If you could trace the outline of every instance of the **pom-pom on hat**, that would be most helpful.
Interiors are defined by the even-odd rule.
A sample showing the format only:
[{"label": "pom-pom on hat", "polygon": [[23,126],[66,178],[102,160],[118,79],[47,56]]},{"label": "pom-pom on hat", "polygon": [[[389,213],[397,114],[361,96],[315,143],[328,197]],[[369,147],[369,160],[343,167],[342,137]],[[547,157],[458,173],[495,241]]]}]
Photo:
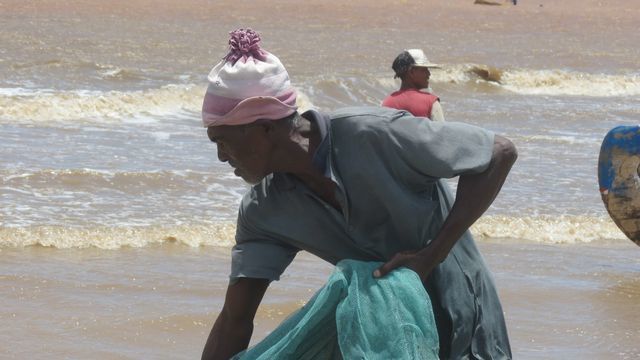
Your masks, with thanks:
[{"label": "pom-pom on hat", "polygon": [[297,111],[295,90],[291,85],[287,71],[277,57],[260,48],[260,35],[251,29],[239,29],[230,33],[229,52],[211,71],[208,77],[209,84],[204,99],[202,111],[203,123],[205,127],[225,125],[241,125],[251,123],[259,119],[277,120],[288,116]]}]

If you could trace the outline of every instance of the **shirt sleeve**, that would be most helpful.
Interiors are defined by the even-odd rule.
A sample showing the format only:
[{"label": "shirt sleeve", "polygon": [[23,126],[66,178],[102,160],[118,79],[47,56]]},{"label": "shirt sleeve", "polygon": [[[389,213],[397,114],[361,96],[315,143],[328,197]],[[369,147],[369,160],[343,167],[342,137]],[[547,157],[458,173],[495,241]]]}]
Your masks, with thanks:
[{"label": "shirt sleeve", "polygon": [[487,130],[474,126],[462,123],[438,121],[428,121],[405,114],[394,118],[387,122],[388,127],[383,135],[377,134],[384,140],[378,141],[378,145],[385,148],[379,153],[386,157],[388,162],[401,169],[404,174],[413,175],[417,177],[448,178],[470,173],[482,173],[490,163],[493,152],[494,134]]},{"label": "shirt sleeve", "polygon": [[280,276],[292,261],[299,250],[296,248],[281,241],[270,239],[265,235],[260,235],[258,231],[250,226],[242,211],[240,211],[237,224],[236,235],[236,245],[232,248],[231,269],[230,279],[232,283],[243,277],[254,278],[267,279],[272,281],[279,280]]},{"label": "shirt sleeve", "polygon": [[430,117],[431,120],[436,121],[445,121],[442,107],[440,103],[440,101],[435,101],[432,106]]}]

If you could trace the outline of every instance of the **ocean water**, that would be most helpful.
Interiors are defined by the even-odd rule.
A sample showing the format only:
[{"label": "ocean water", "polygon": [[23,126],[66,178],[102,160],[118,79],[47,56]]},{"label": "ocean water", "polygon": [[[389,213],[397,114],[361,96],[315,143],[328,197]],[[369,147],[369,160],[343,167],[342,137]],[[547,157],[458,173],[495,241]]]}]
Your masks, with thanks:
[{"label": "ocean water", "polygon": [[[224,298],[238,203],[247,187],[218,158],[200,123],[200,109],[208,72],[225,54],[228,31],[249,26],[262,34],[264,48],[278,55],[289,71],[302,109],[326,111],[346,106],[379,104],[396,86],[389,64],[401,49],[419,47],[444,68],[432,73],[431,86],[441,100],[447,121],[460,121],[484,127],[513,140],[520,156],[494,205],[471,229],[495,275],[501,293],[516,359],[577,358],[632,359],[640,356],[640,249],[623,236],[607,215],[598,192],[596,165],[600,143],[610,127],[640,123],[640,55],[637,31],[640,1],[520,1],[518,5],[482,6],[469,1],[353,1],[267,2],[186,0],[109,2],[48,0],[33,2],[2,0],[0,7],[0,283],[0,358],[188,359],[197,357]],[[256,319],[256,342],[286,315],[304,303],[329,275],[331,267],[304,253],[269,291]]]}]

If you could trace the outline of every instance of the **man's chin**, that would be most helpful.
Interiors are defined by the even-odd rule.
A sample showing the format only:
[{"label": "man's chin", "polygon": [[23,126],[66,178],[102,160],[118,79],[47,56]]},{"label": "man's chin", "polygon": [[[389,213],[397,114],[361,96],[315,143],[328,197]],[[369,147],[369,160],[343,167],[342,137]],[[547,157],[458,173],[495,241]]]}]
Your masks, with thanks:
[{"label": "man's chin", "polygon": [[247,184],[252,185],[256,185],[260,183],[262,179],[250,178],[252,179],[244,178],[244,177],[242,178]]},{"label": "man's chin", "polygon": [[265,176],[257,176],[244,173],[240,171],[237,170],[233,173],[237,176],[241,178],[247,183],[251,185],[255,185],[261,182],[264,177]]}]

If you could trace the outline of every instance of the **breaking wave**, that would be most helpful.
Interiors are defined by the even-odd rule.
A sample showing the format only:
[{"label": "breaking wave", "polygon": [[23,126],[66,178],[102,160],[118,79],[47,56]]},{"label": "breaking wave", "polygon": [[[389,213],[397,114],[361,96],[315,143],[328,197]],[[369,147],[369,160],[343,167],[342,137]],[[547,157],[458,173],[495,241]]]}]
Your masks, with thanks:
[{"label": "breaking wave", "polygon": [[[202,224],[162,226],[101,226],[79,227],[49,226],[0,227],[0,247],[15,247],[38,246],[51,247],[60,249],[93,247],[103,249],[116,249],[124,247],[142,247],[167,243],[177,243],[192,247],[209,246],[231,247],[234,243],[235,223],[230,221],[211,224]],[[486,216],[481,219],[470,229],[480,242],[493,239],[505,242],[532,242],[551,245],[560,244],[583,244],[616,241],[624,242],[626,238],[610,219],[584,216],[546,216],[526,217]]]},{"label": "breaking wave", "polygon": [[625,74],[621,75],[603,74],[596,74],[554,69],[546,70],[499,68],[486,65],[466,64],[446,67],[441,71],[434,71],[432,75],[432,82],[460,83],[473,82],[491,84],[512,92],[525,95],[574,96],[605,97],[612,97],[635,96],[640,95],[640,74]]},{"label": "breaking wave", "polygon": [[193,247],[204,246],[221,246],[228,247],[232,246],[235,233],[235,225],[228,223],[218,223],[220,224],[202,225],[147,226],[101,227],[103,226],[90,227],[38,226],[20,227],[0,227],[0,247],[16,247],[37,246],[50,247],[62,249],[93,247],[103,249],[116,249],[124,247],[142,247],[169,242],[178,243]]},{"label": "breaking wave", "polygon": [[[0,123],[40,123],[70,120],[75,121],[118,120],[152,116],[165,116],[186,111],[195,114],[199,114],[205,89],[205,85],[171,85],[136,91],[111,91],[81,90],[63,91],[48,89],[0,88]],[[486,65],[464,64],[444,66],[442,70],[432,72],[433,84],[443,83],[457,85],[480,84],[523,95],[609,97],[640,96],[640,74],[595,74],[563,70],[542,70],[497,68]],[[298,79],[299,105],[302,111],[317,106],[321,108],[332,108],[357,104],[364,105],[377,105],[386,94],[397,87],[397,83],[390,77],[366,74],[347,75],[332,75]],[[134,77],[130,70],[106,67],[100,71],[104,78]],[[486,88],[479,91],[491,91]]]},{"label": "breaking wave", "polygon": [[193,85],[168,85],[160,88],[129,92],[113,91],[86,91],[82,90],[70,91],[7,89],[0,90],[0,121],[13,123],[30,122],[40,123],[44,122],[70,120],[119,119],[153,115],[158,116],[166,115],[182,111],[199,111],[205,88]]}]

